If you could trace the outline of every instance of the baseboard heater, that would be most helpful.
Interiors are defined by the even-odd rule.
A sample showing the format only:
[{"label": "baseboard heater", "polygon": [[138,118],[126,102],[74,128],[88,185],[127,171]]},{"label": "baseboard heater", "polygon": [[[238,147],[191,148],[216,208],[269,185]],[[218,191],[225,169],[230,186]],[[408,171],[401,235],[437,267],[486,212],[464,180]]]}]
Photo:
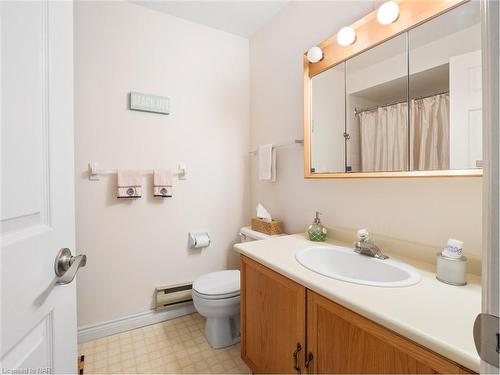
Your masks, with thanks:
[{"label": "baseboard heater", "polygon": [[189,303],[192,301],[192,283],[185,283],[181,284],[159,287],[155,288],[155,298],[156,304],[155,309],[159,309],[171,306],[176,306]]}]

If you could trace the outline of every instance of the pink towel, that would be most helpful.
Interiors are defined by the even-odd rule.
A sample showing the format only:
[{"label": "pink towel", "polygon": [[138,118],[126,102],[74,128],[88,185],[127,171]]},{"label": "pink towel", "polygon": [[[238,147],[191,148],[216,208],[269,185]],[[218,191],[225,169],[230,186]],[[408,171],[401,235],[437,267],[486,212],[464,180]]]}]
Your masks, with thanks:
[{"label": "pink towel", "polygon": [[118,171],[117,198],[141,198],[142,192],[142,186],[140,173],[136,171]]},{"label": "pink towel", "polygon": [[154,195],[155,197],[164,198],[168,198],[172,197],[172,173],[168,171],[164,170],[155,170],[154,173],[153,183]]}]

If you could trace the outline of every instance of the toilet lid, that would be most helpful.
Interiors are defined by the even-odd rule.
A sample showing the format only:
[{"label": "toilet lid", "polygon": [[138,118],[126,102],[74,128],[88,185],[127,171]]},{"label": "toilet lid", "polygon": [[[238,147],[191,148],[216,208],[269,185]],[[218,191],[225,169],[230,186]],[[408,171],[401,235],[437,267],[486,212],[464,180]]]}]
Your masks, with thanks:
[{"label": "toilet lid", "polygon": [[223,296],[239,294],[240,288],[240,270],[226,270],[206,274],[201,276],[193,282],[193,288],[197,293],[209,296]]}]

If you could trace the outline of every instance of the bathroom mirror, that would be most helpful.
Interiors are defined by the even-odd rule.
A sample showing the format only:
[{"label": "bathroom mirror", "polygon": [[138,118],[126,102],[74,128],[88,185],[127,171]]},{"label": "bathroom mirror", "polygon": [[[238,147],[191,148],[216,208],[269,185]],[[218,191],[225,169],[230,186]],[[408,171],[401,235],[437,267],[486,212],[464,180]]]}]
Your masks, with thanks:
[{"label": "bathroom mirror", "polygon": [[329,69],[311,79],[311,106],[313,110],[311,113],[311,143],[315,145],[311,150],[311,159],[312,167],[315,172],[325,173],[336,172],[344,172],[345,168],[345,147],[344,142],[345,120],[345,64],[340,64]]},{"label": "bathroom mirror", "polygon": [[408,125],[407,120],[408,108],[407,104],[408,84],[407,75],[408,67],[406,55],[406,36],[402,34],[365,52],[346,61],[346,76],[347,88],[346,93],[347,105],[346,128],[346,143],[347,155],[346,172],[381,172],[406,171],[408,164]]},{"label": "bathroom mirror", "polygon": [[420,171],[437,170],[457,170],[478,168],[482,166],[481,55],[481,30],[479,2],[471,1],[452,10],[413,29],[408,32],[409,52],[410,126],[410,170]]},{"label": "bathroom mirror", "polygon": [[[316,65],[305,60],[305,178],[476,176],[482,176],[481,47],[481,31],[479,3],[475,1],[447,1],[421,2],[419,10],[422,19],[407,17],[415,8],[415,2],[402,1],[400,18],[394,25],[378,25],[372,22],[373,14],[355,24],[362,24],[356,31],[358,40],[351,46],[340,48],[332,37],[321,46],[325,55],[323,60]],[[381,40],[389,27],[396,29],[393,34]],[[352,49],[351,55],[345,56],[342,48]]]}]

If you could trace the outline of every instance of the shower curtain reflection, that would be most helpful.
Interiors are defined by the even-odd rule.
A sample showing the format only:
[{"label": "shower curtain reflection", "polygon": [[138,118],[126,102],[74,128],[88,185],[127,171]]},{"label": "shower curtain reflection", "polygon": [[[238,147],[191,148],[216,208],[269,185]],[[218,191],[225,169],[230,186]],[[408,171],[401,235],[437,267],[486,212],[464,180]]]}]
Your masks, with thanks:
[{"label": "shower curtain reflection", "polygon": [[[363,111],[357,113],[361,141],[361,171],[365,172],[384,171],[396,171],[413,170],[440,170],[449,169],[449,95],[446,93],[412,100],[410,107],[411,118],[410,143],[410,153],[408,149],[408,107],[406,102],[385,106]],[[407,160],[410,154],[410,161]]]},{"label": "shower curtain reflection", "polygon": [[384,171],[402,171],[407,169],[408,161],[408,150],[407,103],[399,103],[394,105],[382,107],[358,113],[361,143],[361,169],[363,172]]},{"label": "shower curtain reflection", "polygon": [[442,94],[416,100],[412,100],[411,113],[412,113],[411,130],[410,138],[412,147],[411,170],[444,170],[449,169],[450,161],[449,132],[449,94]]}]

